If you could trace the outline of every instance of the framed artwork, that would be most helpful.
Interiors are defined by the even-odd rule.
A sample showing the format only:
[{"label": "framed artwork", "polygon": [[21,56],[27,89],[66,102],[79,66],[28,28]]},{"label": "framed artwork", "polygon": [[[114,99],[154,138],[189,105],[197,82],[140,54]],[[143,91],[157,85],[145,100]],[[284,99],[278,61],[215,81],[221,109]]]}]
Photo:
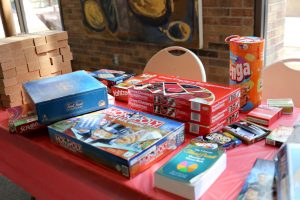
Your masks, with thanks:
[{"label": "framed artwork", "polygon": [[109,40],[134,41],[135,42],[152,43],[166,45],[178,45],[193,48],[198,48],[202,46],[202,11],[201,0],[81,0],[84,25],[92,31],[98,32],[101,38]]}]

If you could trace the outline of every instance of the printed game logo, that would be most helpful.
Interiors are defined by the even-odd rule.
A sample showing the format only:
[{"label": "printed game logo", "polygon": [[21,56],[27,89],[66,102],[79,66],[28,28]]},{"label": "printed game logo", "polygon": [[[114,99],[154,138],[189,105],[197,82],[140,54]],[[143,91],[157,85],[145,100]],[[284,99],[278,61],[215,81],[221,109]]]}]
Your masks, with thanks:
[{"label": "printed game logo", "polygon": [[31,123],[24,126],[22,126],[20,127],[20,131],[21,133],[25,132],[29,130],[33,130],[37,128],[38,126],[39,128],[39,124],[36,120],[36,122]]},{"label": "printed game logo", "polygon": [[118,91],[113,91],[113,95],[116,97],[117,96],[127,96],[128,94],[128,92],[126,91],[120,90],[116,90]]},{"label": "printed game logo", "polygon": [[168,148],[169,144],[168,145],[168,141],[164,143],[159,146],[153,151],[148,154],[142,158],[141,157],[140,164],[142,165],[147,164],[151,162],[162,155]]},{"label": "printed game logo", "polygon": [[231,64],[230,67],[230,76],[231,80],[236,81],[238,83],[239,83],[246,79],[250,77],[251,74],[250,65],[249,63],[238,63],[236,64]]},{"label": "printed game logo", "polygon": [[125,122],[130,122],[136,124],[136,125],[149,126],[156,128],[158,128],[163,125],[164,125],[164,122],[147,117],[138,113],[132,113],[121,110],[114,108],[110,108],[104,111],[104,112],[112,116],[117,119],[121,120],[122,119],[127,121]]},{"label": "printed game logo", "polygon": [[57,135],[55,135],[55,140],[58,144],[67,149],[75,153],[82,153],[82,149],[81,145],[76,143],[72,141],[67,138]]}]

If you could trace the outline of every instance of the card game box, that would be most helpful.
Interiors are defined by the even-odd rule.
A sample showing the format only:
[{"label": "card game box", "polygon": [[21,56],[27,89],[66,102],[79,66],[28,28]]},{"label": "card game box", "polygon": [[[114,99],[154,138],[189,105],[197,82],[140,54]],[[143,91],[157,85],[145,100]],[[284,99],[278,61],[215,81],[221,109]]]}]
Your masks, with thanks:
[{"label": "card game box", "polygon": [[206,135],[210,133],[216,132],[222,129],[223,127],[236,121],[239,119],[239,111],[235,111],[235,112],[228,115],[223,118],[218,122],[214,124],[207,126],[201,125],[197,123],[190,122],[186,122],[186,133],[197,135]]},{"label": "card game box", "polygon": [[245,143],[247,144],[251,144],[263,139],[269,134],[270,134],[271,130],[267,129],[268,128],[263,127],[251,122],[245,120],[241,120],[239,121],[234,123],[226,126],[222,130],[230,133],[236,137],[240,139]]},{"label": "card game box", "polygon": [[282,114],[292,114],[293,112],[294,104],[292,99],[288,98],[289,99],[267,99],[267,105],[271,107],[277,107],[282,108]]},{"label": "card game box", "polygon": [[48,127],[50,137],[53,142],[63,147],[76,154],[87,157],[96,162],[104,165],[116,171],[120,174],[129,178],[133,177],[143,171],[175,149],[184,142],[184,123],[177,122],[172,120],[132,110],[114,106],[109,106],[109,108],[54,123]]},{"label": "card game box", "polygon": [[180,109],[188,109],[193,111],[197,111],[204,115],[205,114],[212,113],[224,108],[228,106],[233,100],[239,99],[240,95],[240,88],[236,86],[224,86],[210,83],[194,81],[171,76],[158,75],[150,79],[144,81],[128,89],[129,93],[129,98],[140,99],[140,100],[177,108]]},{"label": "card game box", "polygon": [[49,78],[28,82],[24,84],[24,88],[28,94],[36,110],[39,124],[49,124],[64,119],[83,114],[101,109],[106,108],[108,104],[107,93],[107,87],[103,84],[84,71],[77,71],[71,73]]},{"label": "card game box", "polygon": [[242,141],[227,132],[217,131],[218,132],[209,133],[208,135],[204,136],[199,136],[195,138],[192,139],[190,143],[196,145],[204,143],[204,144],[209,143],[216,144],[218,147],[219,148],[228,150],[234,148],[238,146],[242,143]]},{"label": "card game box", "polygon": [[130,108],[134,109],[167,117],[185,122],[192,122],[207,126],[217,123],[223,118],[228,115],[240,109],[239,103],[239,99],[237,99],[230,104],[226,107],[214,113],[210,113],[209,115],[201,115],[201,113],[194,111],[176,108],[177,107],[172,107],[164,105],[152,103],[133,98],[129,98],[128,104]]},{"label": "card game box", "polygon": [[128,100],[128,89],[132,87],[137,84],[141,83],[141,82],[152,78],[158,76],[155,74],[145,74],[147,73],[132,77],[118,84],[111,87],[111,91],[116,100],[121,101],[127,102]]},{"label": "card game box", "polygon": [[27,134],[31,132],[32,131],[40,129],[45,127],[44,125],[40,125],[38,122],[37,116],[32,107],[27,104],[24,104],[24,105],[8,108],[7,111],[9,115],[9,129],[10,133],[19,134]]},{"label": "card game box", "polygon": [[128,79],[135,75],[132,73],[127,73],[123,71],[114,70],[106,69],[100,69],[100,70],[89,72],[88,73],[98,80],[100,81],[109,88],[110,88],[114,85],[118,84]]},{"label": "card game box", "polygon": [[294,128],[289,126],[283,126],[281,125],[279,126],[271,131],[271,132],[266,138],[266,144],[279,147],[284,143],[286,142],[289,137],[293,132]]},{"label": "card game box", "polygon": [[271,125],[273,123],[281,117],[282,108],[274,107],[270,107],[266,105],[260,105],[254,109],[247,114],[246,119],[248,121],[250,121],[260,125],[267,126]]}]

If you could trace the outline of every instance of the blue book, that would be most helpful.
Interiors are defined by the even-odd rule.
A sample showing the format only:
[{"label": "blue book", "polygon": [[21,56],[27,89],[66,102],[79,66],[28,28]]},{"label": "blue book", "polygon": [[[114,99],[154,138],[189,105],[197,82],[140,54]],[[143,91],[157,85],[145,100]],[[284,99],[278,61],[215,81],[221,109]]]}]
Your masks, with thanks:
[{"label": "blue book", "polygon": [[24,88],[30,97],[35,107],[38,117],[38,122],[42,124],[47,124],[64,119],[83,114],[101,109],[106,108],[108,104],[107,93],[107,87],[95,79],[84,71],[79,71],[45,79],[28,82],[24,84]]},{"label": "blue book", "polygon": [[186,198],[191,199],[197,199],[203,195],[203,194],[213,183],[226,168],[226,155],[224,151],[218,148],[217,144],[209,143],[204,143],[199,146],[190,144],[185,147],[176,155],[164,165],[159,169],[155,173],[155,186],[162,189]]}]

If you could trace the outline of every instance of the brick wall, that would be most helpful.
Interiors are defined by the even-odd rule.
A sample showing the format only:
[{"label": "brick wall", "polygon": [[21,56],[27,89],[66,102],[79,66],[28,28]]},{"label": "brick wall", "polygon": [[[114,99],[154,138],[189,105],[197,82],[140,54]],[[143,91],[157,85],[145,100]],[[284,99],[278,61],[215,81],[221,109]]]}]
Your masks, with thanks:
[{"label": "brick wall", "polygon": [[[113,41],[105,41],[100,39],[98,33],[91,31],[83,25],[81,7],[79,0],[74,1],[70,0],[61,0],[64,28],[69,32],[69,42],[74,56],[73,65],[74,69],[86,68],[88,66],[108,66],[114,69],[126,70],[137,73],[141,73],[147,61],[158,51],[165,47],[160,45],[129,42]],[[254,0],[203,0],[203,33],[204,45],[202,50],[196,49],[193,50],[201,59],[205,67],[207,75],[208,81],[220,83],[228,83],[229,58],[228,45],[224,43],[224,38],[232,34],[245,35],[253,35],[254,9]],[[114,57],[118,59],[119,66],[114,66]]]},{"label": "brick wall", "polygon": [[284,29],[286,8],[286,0],[268,0],[267,15],[268,13],[266,25],[267,26],[266,41],[266,66],[268,66],[282,59],[283,58],[284,38]]}]

